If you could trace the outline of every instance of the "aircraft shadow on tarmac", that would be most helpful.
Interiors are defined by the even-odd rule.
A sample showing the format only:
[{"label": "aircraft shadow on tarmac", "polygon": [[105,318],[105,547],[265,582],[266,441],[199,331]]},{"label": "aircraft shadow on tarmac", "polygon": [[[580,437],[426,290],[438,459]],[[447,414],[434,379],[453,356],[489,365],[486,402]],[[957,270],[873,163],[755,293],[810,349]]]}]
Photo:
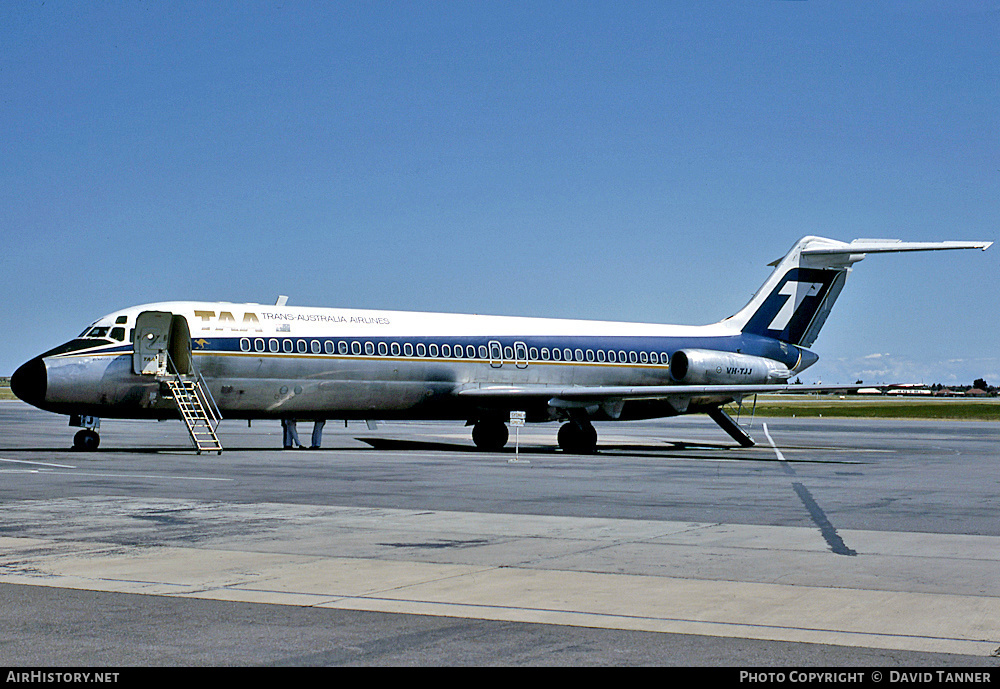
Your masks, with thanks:
[{"label": "aircraft shadow on tarmac", "polygon": [[[573,455],[554,446],[540,445],[520,445],[519,450],[520,454],[539,455],[591,456],[651,458],[664,458],[744,461],[822,464],[859,464],[858,460],[802,459],[778,459],[772,455],[733,445],[698,442],[665,440],[660,444],[600,444],[595,455]],[[481,454],[483,450],[466,443],[437,440],[419,440],[378,437],[358,437],[354,439],[370,445],[374,450],[389,451],[435,451],[458,452]],[[515,454],[515,447],[506,446],[496,453]]]},{"label": "aircraft shadow on tarmac", "polygon": [[[661,444],[605,444],[599,445],[595,454],[662,457],[667,454],[692,450],[739,451],[743,449],[732,445],[675,441],[665,441]],[[356,437],[355,439],[365,443],[377,450],[447,451],[455,452],[483,453],[481,449],[466,443],[435,440],[425,440],[399,439],[379,437]],[[543,445],[523,444],[517,449],[521,454],[550,455],[573,455],[554,446]],[[511,454],[515,453],[515,449],[511,444],[495,452]],[[734,457],[734,459],[745,459],[745,457]],[[684,457],[693,457],[686,453]]]}]

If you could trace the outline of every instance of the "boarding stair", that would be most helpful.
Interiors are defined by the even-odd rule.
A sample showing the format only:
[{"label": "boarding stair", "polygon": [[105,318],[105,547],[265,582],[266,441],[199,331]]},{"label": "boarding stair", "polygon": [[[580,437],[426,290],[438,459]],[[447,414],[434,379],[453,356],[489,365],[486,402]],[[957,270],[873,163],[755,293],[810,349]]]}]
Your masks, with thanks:
[{"label": "boarding stair", "polygon": [[221,455],[223,448],[216,432],[221,416],[204,380],[200,373],[193,374],[179,374],[173,373],[167,375],[164,381],[171,393],[178,408],[180,415],[199,454],[203,452],[216,452]]}]

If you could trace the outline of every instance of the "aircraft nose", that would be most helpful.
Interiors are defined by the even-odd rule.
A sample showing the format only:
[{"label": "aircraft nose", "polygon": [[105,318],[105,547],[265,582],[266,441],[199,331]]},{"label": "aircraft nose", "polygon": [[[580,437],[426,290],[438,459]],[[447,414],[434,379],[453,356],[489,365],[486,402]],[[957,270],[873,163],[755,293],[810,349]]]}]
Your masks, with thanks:
[{"label": "aircraft nose", "polygon": [[47,384],[47,376],[45,364],[41,357],[36,357],[19,367],[11,377],[10,384],[12,392],[20,399],[35,406],[39,406],[45,399]]}]

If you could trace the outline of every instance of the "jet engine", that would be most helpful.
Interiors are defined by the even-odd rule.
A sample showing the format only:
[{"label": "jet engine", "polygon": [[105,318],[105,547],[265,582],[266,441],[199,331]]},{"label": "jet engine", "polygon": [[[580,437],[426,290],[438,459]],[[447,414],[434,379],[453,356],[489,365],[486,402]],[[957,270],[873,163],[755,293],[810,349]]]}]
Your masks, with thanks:
[{"label": "jet engine", "polygon": [[671,357],[669,368],[671,376],[678,383],[695,385],[763,384],[786,382],[792,372],[782,363],[771,359],[743,354],[701,349],[689,349],[676,351]]}]

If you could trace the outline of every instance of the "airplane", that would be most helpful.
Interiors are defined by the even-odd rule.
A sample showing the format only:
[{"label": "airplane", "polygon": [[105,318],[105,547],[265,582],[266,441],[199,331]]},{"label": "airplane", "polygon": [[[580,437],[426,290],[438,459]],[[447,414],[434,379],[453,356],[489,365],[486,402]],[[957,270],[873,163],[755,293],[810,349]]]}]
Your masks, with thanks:
[{"label": "airplane", "polygon": [[807,235],[795,243],[744,308],[718,323],[699,326],[289,306],[284,296],[274,304],[177,301],[134,306],[97,319],[76,338],[27,361],[12,374],[11,387],[17,397],[41,409],[70,416],[70,425],[82,428],[73,440],[76,450],[97,450],[100,418],[183,419],[197,448],[222,451],[221,443],[196,437],[199,420],[214,431],[219,419],[445,419],[467,421],[477,448],[499,451],[508,441],[507,419],[513,410],[530,422],[560,421],[557,443],[567,453],[597,452],[595,421],[625,421],[705,413],[742,447],[754,446],[754,440],[722,407],[758,393],[825,388],[788,383],[820,358],[810,350],[856,262],[876,253],[988,248],[993,242],[910,242],[882,239],[858,239],[848,242]]}]

